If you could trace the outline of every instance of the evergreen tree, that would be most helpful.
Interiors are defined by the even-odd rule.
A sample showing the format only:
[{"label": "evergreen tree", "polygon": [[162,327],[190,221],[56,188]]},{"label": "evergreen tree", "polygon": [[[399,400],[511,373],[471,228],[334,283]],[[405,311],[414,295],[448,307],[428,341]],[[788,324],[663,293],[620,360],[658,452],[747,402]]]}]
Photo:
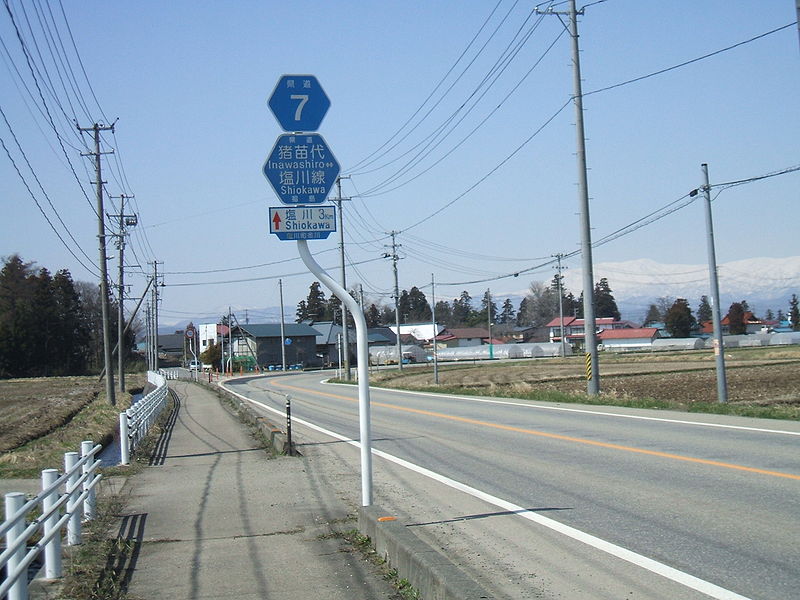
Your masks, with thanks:
[{"label": "evergreen tree", "polygon": [[602,278],[595,286],[594,293],[595,297],[596,317],[603,318],[611,317],[615,320],[620,320],[621,316],[614,298],[612,294],[612,291],[606,278]]},{"label": "evergreen tree", "polygon": [[507,298],[503,303],[501,311],[499,315],[498,320],[500,324],[512,324],[515,322],[515,318],[516,312],[510,298]]},{"label": "evergreen tree", "polygon": [[746,300],[742,300],[740,303],[744,312],[746,313],[748,312],[752,312],[747,301]]},{"label": "evergreen tree", "polygon": [[775,317],[774,313],[771,309],[767,309],[766,313],[765,314],[765,319],[768,321],[774,321]]},{"label": "evergreen tree", "polygon": [[409,319],[411,310],[409,292],[406,290],[401,290],[397,305],[400,316],[400,323],[404,324],[409,322]]},{"label": "evergreen tree", "polygon": [[305,321],[309,319],[307,304],[305,300],[301,300],[298,304],[296,312],[296,317],[295,321],[298,323]]},{"label": "evergreen tree", "polygon": [[576,299],[572,292],[568,292],[564,297],[563,311],[565,318],[569,316],[574,317],[582,318],[583,314],[582,296],[581,294],[581,299]]},{"label": "evergreen tree", "polygon": [[697,315],[697,320],[699,323],[703,323],[711,321],[713,316],[713,312],[707,295],[702,295],[700,301],[698,308]]},{"label": "evergreen tree", "polygon": [[309,293],[306,300],[306,306],[307,318],[313,321],[321,321],[326,319],[327,311],[327,303],[324,292],[322,291],[320,283],[315,281],[311,285],[309,289]]},{"label": "evergreen tree", "polygon": [[469,324],[472,318],[474,312],[471,304],[472,298],[466,290],[461,293],[459,298],[453,300],[452,311],[452,317],[454,326],[463,326]]},{"label": "evergreen tree", "polygon": [[451,327],[453,324],[452,308],[450,303],[444,300],[436,301],[435,309],[436,315],[436,321],[446,327]]},{"label": "evergreen tree", "polygon": [[414,285],[409,292],[409,322],[429,322],[432,317],[431,309],[424,292]]},{"label": "evergreen tree", "polygon": [[395,311],[393,306],[386,305],[382,305],[381,308],[380,319],[380,323],[385,326],[395,326]]},{"label": "evergreen tree", "polygon": [[[58,312],[58,326],[55,335],[62,368],[60,374],[67,375],[77,375],[85,373],[88,365],[88,357],[90,349],[90,335],[81,317],[84,310],[69,271],[60,269],[53,278],[53,292]],[[125,347],[129,355],[135,344],[135,327],[128,330]]]},{"label": "evergreen tree", "polygon": [[651,327],[655,323],[662,322],[663,318],[661,312],[658,307],[654,304],[650,304],[649,308],[642,325],[644,327]]},{"label": "evergreen tree", "polygon": [[673,304],[667,312],[664,318],[665,327],[667,331],[672,337],[679,338],[685,338],[690,336],[691,332],[696,327],[696,320],[692,313],[687,301],[679,297]]},{"label": "evergreen tree", "polygon": [[468,323],[471,326],[487,327],[490,320],[493,324],[497,318],[497,305],[492,299],[490,290],[487,290],[484,294],[481,301],[481,310],[473,312]]},{"label": "evergreen tree", "polygon": [[366,323],[368,328],[372,328],[377,327],[380,323],[380,312],[377,306],[372,302],[365,313],[365,317]]},{"label": "evergreen tree", "polygon": [[789,315],[788,317],[793,331],[800,331],[800,311],[798,307],[798,299],[796,294],[793,294],[789,306]]},{"label": "evergreen tree", "polygon": [[525,327],[530,325],[530,322],[528,306],[528,300],[527,296],[521,300],[518,311],[517,310],[516,325],[519,327]]},{"label": "evergreen tree", "polygon": [[786,316],[781,309],[779,309],[776,316],[776,319],[780,322],[787,320],[786,317]]},{"label": "evergreen tree", "polygon": [[341,326],[342,322],[342,301],[334,294],[332,294],[325,304],[324,318],[320,320],[330,321]]},{"label": "evergreen tree", "polygon": [[728,322],[728,332],[732,335],[740,335],[746,333],[745,315],[745,311],[742,303],[734,302],[729,308],[727,316]]}]

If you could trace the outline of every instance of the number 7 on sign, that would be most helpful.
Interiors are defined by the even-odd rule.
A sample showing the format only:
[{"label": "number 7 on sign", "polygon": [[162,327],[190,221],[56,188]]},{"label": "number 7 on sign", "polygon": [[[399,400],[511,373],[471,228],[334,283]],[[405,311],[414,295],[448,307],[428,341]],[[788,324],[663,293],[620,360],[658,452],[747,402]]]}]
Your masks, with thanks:
[{"label": "number 7 on sign", "polygon": [[316,132],[330,105],[330,101],[315,76],[311,75],[283,75],[279,79],[269,99],[268,105],[285,132]]},{"label": "number 7 on sign", "polygon": [[305,105],[308,101],[309,97],[308,95],[300,94],[293,94],[289,97],[293,100],[298,100],[300,101],[295,111],[294,121],[300,121],[302,117],[302,111]]}]

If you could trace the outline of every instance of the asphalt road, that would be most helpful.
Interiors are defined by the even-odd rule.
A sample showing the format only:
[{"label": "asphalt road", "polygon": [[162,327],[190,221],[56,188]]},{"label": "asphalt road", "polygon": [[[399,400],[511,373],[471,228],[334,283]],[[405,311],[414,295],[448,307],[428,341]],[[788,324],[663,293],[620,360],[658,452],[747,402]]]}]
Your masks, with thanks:
[{"label": "asphalt road", "polygon": [[[572,405],[559,405],[371,390],[373,448],[433,472],[423,473],[377,456],[374,460],[376,500],[410,519],[419,535],[452,555],[488,587],[505,597],[623,597],[800,599],[800,423]],[[232,381],[229,388],[282,412],[285,399],[266,390],[291,394],[293,416],[351,439],[358,439],[357,391],[354,386],[322,385],[320,373]],[[358,451],[337,447],[331,484],[357,488]],[[296,429],[310,452],[332,438],[298,425]],[[452,480],[470,487],[466,490],[455,489]]]}]

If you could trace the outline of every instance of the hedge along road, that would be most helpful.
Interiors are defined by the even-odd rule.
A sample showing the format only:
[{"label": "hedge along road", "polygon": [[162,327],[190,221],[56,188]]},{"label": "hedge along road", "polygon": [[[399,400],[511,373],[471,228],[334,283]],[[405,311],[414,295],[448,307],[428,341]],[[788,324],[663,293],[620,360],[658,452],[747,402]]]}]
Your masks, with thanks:
[{"label": "hedge along road", "polygon": [[[463,483],[482,499],[513,514],[478,531],[461,531],[433,522],[414,528],[417,534],[459,556],[473,574],[495,585],[498,592],[515,597],[526,586],[506,584],[537,576],[536,586],[547,593],[569,584],[569,559],[599,597],[605,597],[610,585],[637,591],[647,597],[788,598],[796,594],[800,571],[800,423],[613,408],[568,406],[372,389],[373,448],[433,472],[431,476]],[[322,385],[320,373],[244,381],[229,384],[231,388],[281,412],[284,402],[263,392],[267,388],[293,395],[293,415],[350,439],[358,439],[357,392],[352,386]],[[386,484],[398,494],[418,479],[392,468],[398,480]],[[486,574],[480,565],[488,553],[498,572]],[[379,504],[391,500],[376,481]],[[406,516],[413,521],[419,517],[417,508]],[[357,455],[353,453],[352,468],[358,470]],[[451,489],[446,502],[460,495]],[[384,464],[375,463],[376,479]],[[563,560],[554,560],[552,553],[561,553]],[[548,565],[559,573],[547,574]],[[476,519],[460,515],[463,522]]]}]

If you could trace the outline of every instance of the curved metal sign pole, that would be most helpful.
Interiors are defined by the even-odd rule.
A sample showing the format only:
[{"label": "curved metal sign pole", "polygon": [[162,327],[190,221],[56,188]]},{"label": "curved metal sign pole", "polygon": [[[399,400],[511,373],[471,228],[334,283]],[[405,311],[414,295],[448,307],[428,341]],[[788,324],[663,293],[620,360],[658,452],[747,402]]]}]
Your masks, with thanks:
[{"label": "curved metal sign pole", "polygon": [[357,303],[344,288],[331,278],[315,260],[309,250],[306,240],[297,240],[297,245],[300,256],[310,272],[314,275],[340,299],[350,312],[354,319],[356,327],[358,364],[357,369],[359,400],[359,414],[360,436],[362,492],[362,506],[372,506],[372,476],[371,431],[369,377],[369,355],[366,322],[363,313]]}]

